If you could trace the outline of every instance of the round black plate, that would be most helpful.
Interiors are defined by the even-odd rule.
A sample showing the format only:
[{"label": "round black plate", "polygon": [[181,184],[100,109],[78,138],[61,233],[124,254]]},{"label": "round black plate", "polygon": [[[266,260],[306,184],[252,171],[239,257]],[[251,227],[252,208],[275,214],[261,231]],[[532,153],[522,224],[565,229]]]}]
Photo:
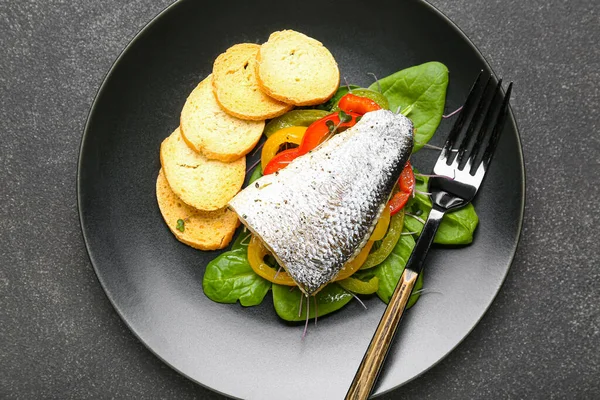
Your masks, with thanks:
[{"label": "round black plate", "polygon": [[[176,241],[163,223],[155,199],[155,181],[159,168],[159,143],[178,126],[179,115],[186,98],[198,82],[211,72],[213,60],[231,45],[243,42],[263,43],[271,32],[287,28],[298,30],[322,41],[332,52],[349,82],[368,86],[372,81],[367,71],[382,77],[398,70],[432,60],[444,62],[450,70],[447,111],[460,106],[480,69],[492,72],[482,56],[460,30],[429,4],[417,1],[381,3],[315,1],[293,2],[205,2],[182,0],[169,7],[138,34],[112,67],[94,102],[82,141],[78,175],[78,199],[82,228],[89,255],[101,283],[119,315],[146,346],[169,365],[191,379],[214,390],[241,398],[343,398],[385,306],[377,298],[369,299],[366,311],[356,302],[310,326],[308,337],[301,341],[302,327],[285,323],[276,316],[269,295],[261,306],[248,308],[214,303],[204,296],[201,284],[205,264],[219,253],[196,251]],[[435,248],[429,255],[424,287],[437,293],[425,294],[407,315],[375,391],[382,393],[413,379],[441,360],[473,329],[495,297],[509,269],[519,238],[524,205],[524,169],[517,127],[511,115],[489,173],[475,202],[481,220],[473,245],[462,248]],[[421,170],[431,170],[436,153],[422,149],[415,162]],[[452,121],[443,121],[432,142],[441,145]]]}]

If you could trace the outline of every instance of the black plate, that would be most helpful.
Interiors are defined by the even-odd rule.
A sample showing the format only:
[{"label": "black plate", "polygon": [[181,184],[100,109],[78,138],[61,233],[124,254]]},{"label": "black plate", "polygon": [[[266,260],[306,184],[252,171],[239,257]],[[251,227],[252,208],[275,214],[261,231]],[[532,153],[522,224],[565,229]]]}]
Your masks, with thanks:
[{"label": "black plate", "polygon": [[[354,301],[341,311],[320,320],[318,327],[311,326],[307,338],[300,340],[302,327],[285,323],[276,316],[269,295],[261,306],[248,308],[214,303],[204,296],[201,284],[205,264],[218,253],[196,251],[176,241],[163,223],[155,199],[155,181],[159,167],[159,143],[178,126],[179,113],[189,92],[211,71],[214,58],[236,42],[264,42],[272,31],[289,28],[298,30],[322,41],[337,59],[342,74],[352,83],[370,85],[369,71],[381,76],[434,59],[445,63],[451,71],[446,110],[459,107],[479,70],[491,71],[487,63],[467,37],[436,9],[420,1],[381,3],[315,1],[293,2],[204,2],[182,0],[169,7],[138,34],[112,67],[94,102],[82,141],[78,175],[79,214],[88,252],[99,279],[116,310],[137,337],[160,358],[190,379],[221,393],[244,398],[342,398],[385,307],[377,298],[367,301],[367,312]],[[376,389],[378,394],[408,382],[437,363],[465,338],[489,307],[508,271],[519,239],[524,205],[524,169],[517,127],[511,115],[494,161],[475,204],[481,220],[473,245],[462,248],[434,248],[430,255],[425,274],[425,288],[442,293],[424,295],[406,317]],[[415,164],[423,170],[430,170],[436,153],[422,149]],[[441,144],[452,122],[444,121],[432,142]]]}]

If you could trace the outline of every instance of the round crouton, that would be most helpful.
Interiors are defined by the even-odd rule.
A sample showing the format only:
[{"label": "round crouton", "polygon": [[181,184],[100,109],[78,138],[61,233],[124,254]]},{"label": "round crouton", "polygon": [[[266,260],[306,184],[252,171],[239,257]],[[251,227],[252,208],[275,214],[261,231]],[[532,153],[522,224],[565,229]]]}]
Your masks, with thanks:
[{"label": "round crouton", "polygon": [[208,75],[190,94],[182,110],[180,121],[183,138],[190,148],[210,159],[229,162],[239,159],[252,150],[260,139],[265,125],[265,121],[250,121],[239,119],[224,112],[216,100],[212,87],[212,75]]},{"label": "round crouton", "polygon": [[223,208],[241,189],[245,176],[246,161],[244,157],[230,163],[209,159],[189,148],[183,140],[179,128],[162,142],[160,150],[160,161],[169,185],[177,197],[187,204],[201,211],[213,211]]},{"label": "round crouton", "polygon": [[331,53],[320,42],[301,33],[291,30],[272,32],[267,42],[262,45],[257,55],[257,61],[256,65],[258,82],[262,90],[268,95],[280,101],[300,106],[314,105],[322,103],[332,97],[339,87],[340,77],[338,66]]},{"label": "round crouton", "polygon": [[178,240],[194,248],[202,250],[211,250],[222,249],[229,244],[238,225],[239,221],[235,213],[226,208],[210,212],[200,211],[184,203],[174,194],[169,185],[162,169],[161,169],[157,178],[156,187],[156,195],[160,211],[168,227]]},{"label": "round crouton", "polygon": [[256,76],[256,56],[260,48],[258,44],[245,43],[234,45],[216,58],[213,68],[212,81],[214,93],[219,104],[227,113],[236,117],[247,120],[262,120],[274,118],[281,115],[290,110],[293,106],[270,97],[260,90]]}]

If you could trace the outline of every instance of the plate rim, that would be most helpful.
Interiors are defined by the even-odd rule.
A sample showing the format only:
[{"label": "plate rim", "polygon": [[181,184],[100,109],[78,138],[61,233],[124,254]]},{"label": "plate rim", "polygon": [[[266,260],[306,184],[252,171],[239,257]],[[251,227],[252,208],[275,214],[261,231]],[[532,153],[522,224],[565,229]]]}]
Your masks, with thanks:
[{"label": "plate rim", "polygon": [[[106,89],[107,84],[122,59],[130,48],[134,46],[155,23],[161,19],[167,18],[168,14],[174,10],[187,0],[177,0],[162,9],[141,28],[134,35],[119,53],[105,74],[91,103],[84,126],[80,142],[78,155],[76,181],[77,209],[81,234],[89,261],[93,268],[95,276],[103,290],[105,295],[121,320],[138,341],[157,358],[179,374],[189,380],[209,390],[229,398],[239,399],[201,382],[185,373],[162,357],[142,338],[125,317],[121,309],[116,303],[109,287],[105,284],[94,258],[86,229],[83,215],[82,194],[82,168],[84,147],[91,125],[91,120],[98,105],[98,99]],[[513,265],[515,257],[521,241],[526,204],[526,173],[521,134],[511,105],[509,103],[509,121],[514,125],[517,142],[518,158],[521,168],[521,192],[517,231],[515,239],[508,262],[508,266],[499,284],[498,288],[481,314],[470,329],[446,352],[436,361],[419,373],[402,383],[372,395],[373,399],[394,391],[418,378],[439,364],[463,342],[479,324],[497,297]],[[425,0],[415,0],[451,27],[475,52],[496,79],[497,75],[484,55],[464,31],[437,7]]]}]

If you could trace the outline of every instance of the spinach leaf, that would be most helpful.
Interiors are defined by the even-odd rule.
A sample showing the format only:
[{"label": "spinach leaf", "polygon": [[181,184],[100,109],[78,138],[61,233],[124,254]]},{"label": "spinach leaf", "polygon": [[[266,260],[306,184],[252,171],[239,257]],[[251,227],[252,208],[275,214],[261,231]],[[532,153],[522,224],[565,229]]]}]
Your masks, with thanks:
[{"label": "spinach leaf", "polygon": [[[339,101],[343,96],[349,92],[348,86],[340,86],[337,91],[330,100],[322,104],[315,107],[315,108],[328,111],[331,111],[334,106],[336,106]],[[360,86],[353,85],[349,85],[351,89],[356,89]]]},{"label": "spinach leaf", "polygon": [[253,171],[250,177],[249,182],[248,184],[252,184],[253,182],[257,180],[263,176],[261,163],[258,163],[258,164]]},{"label": "spinach leaf", "polygon": [[408,117],[412,120],[415,128],[413,152],[418,150],[430,140],[440,123],[444,109],[446,93],[448,82],[448,69],[444,64],[437,62],[430,62],[401,70],[372,84],[368,89],[378,90],[378,82],[384,95],[388,98],[390,109],[394,111],[401,106],[402,110],[412,107]]},{"label": "spinach leaf", "polygon": [[[472,204],[470,202],[468,205],[458,210],[445,214],[434,239],[434,243],[450,245],[459,245],[470,244],[473,239],[473,234],[478,224],[478,217]],[[413,215],[420,212],[419,218],[426,220],[432,207],[431,201],[427,195],[417,193],[406,205],[406,212]],[[420,233],[424,225],[415,218],[409,216],[405,216],[404,225],[407,231]],[[428,177],[419,177],[416,182],[415,189],[421,191],[427,191]]]},{"label": "spinach leaf", "polygon": [[421,273],[418,277],[414,287],[413,292],[410,297],[406,307],[407,309],[413,306],[417,301],[420,296],[420,291],[422,290],[423,286],[423,272],[421,272]]},{"label": "spinach leaf", "polygon": [[388,303],[407,262],[415,245],[415,239],[410,235],[402,235],[398,241],[392,252],[379,266],[374,269],[374,275],[379,278],[379,288],[377,292],[378,296],[387,304]]},{"label": "spinach leaf", "polygon": [[248,230],[244,232],[243,228],[234,241],[231,247],[231,251],[232,250],[244,249],[244,251],[248,251],[247,250],[250,240],[251,233]]},{"label": "spinach leaf", "polygon": [[[247,231],[241,230],[231,246],[231,250],[235,250],[243,248],[246,252],[250,239],[251,232]],[[261,164],[259,163],[252,172],[250,176],[248,185],[252,183],[258,179],[263,176]]]},{"label": "spinach leaf", "polygon": [[[415,245],[415,239],[410,235],[402,235],[390,255],[380,264],[372,269],[360,270],[352,276],[362,280],[366,280],[376,276],[379,280],[379,288],[376,294],[387,304],[390,299],[403,271]],[[419,291],[423,285],[423,275],[421,274],[418,278],[413,291]],[[414,305],[418,299],[419,293],[411,294],[407,307]]]},{"label": "spinach leaf", "polygon": [[206,268],[203,280],[203,288],[206,295],[213,301],[223,303],[234,303],[239,300],[242,306],[251,306],[260,304],[271,287],[271,283],[254,273],[248,262],[246,249],[240,249],[229,251],[222,254],[210,262]]},{"label": "spinach leaf", "polygon": [[[290,287],[281,285],[273,284],[273,300],[275,309],[278,315],[283,319],[287,321],[304,321],[306,318],[306,298],[297,287],[290,291]],[[318,316],[322,316],[328,314],[341,308],[345,305],[352,299],[352,295],[335,283],[330,283],[322,289],[316,295],[318,310]],[[309,318],[314,318],[315,314],[314,299],[309,297],[310,303],[310,307]],[[303,301],[302,312],[299,317],[299,309],[301,296]]]},{"label": "spinach leaf", "polygon": [[[381,300],[388,304],[391,297],[415,245],[415,239],[410,235],[402,235],[392,252],[385,261],[375,268],[374,273],[379,279],[380,284],[377,293]],[[410,306],[415,303],[418,298],[419,294],[413,294],[409,301]],[[422,288],[422,274],[420,277],[421,281],[420,284]]]}]

